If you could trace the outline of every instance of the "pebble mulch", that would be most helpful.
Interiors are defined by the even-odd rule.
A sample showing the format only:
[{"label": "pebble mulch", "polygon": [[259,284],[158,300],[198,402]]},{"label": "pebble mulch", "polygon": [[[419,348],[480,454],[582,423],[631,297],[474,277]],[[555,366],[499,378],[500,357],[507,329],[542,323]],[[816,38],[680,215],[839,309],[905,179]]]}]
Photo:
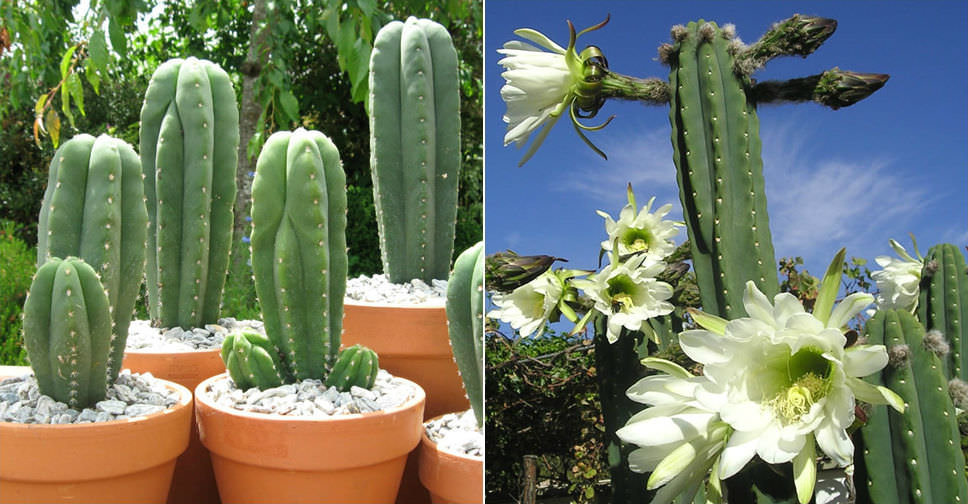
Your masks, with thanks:
[{"label": "pebble mulch", "polygon": [[449,413],[430,421],[425,424],[425,428],[428,438],[437,443],[438,449],[452,453],[461,454],[476,457],[482,457],[484,452],[484,435],[482,430],[478,428],[476,419],[471,409],[460,413]]},{"label": "pebble mulch", "polygon": [[131,322],[126,343],[126,350],[136,350],[154,352],[187,352],[197,350],[205,350],[220,348],[225,337],[231,332],[248,329],[265,334],[262,320],[248,320],[238,321],[233,318],[222,318],[215,324],[204,325],[206,327],[187,330],[179,327],[169,328],[153,328],[148,320],[135,320]]},{"label": "pebble mulch", "polygon": [[319,379],[308,379],[300,382],[262,390],[253,387],[244,391],[238,388],[230,378],[215,381],[206,392],[215,403],[225,407],[251,412],[292,416],[321,417],[370,412],[392,408],[406,403],[414,396],[415,390],[411,382],[393,376],[381,369],[371,390],[353,386],[349,392],[340,392],[336,387],[325,387]]},{"label": "pebble mulch", "polygon": [[33,424],[77,424],[136,418],[160,412],[178,403],[179,396],[177,392],[165,386],[163,382],[153,377],[150,373],[140,374],[133,374],[128,370],[123,370],[114,385],[109,386],[105,400],[97,402],[94,408],[86,408],[79,411],[40,393],[36,379],[32,374],[8,379],[0,382],[0,421]]},{"label": "pebble mulch", "polygon": [[430,286],[418,278],[403,284],[396,284],[389,282],[383,273],[369,277],[364,275],[347,279],[346,298],[356,301],[374,303],[409,304],[445,304],[447,281],[434,279]]}]

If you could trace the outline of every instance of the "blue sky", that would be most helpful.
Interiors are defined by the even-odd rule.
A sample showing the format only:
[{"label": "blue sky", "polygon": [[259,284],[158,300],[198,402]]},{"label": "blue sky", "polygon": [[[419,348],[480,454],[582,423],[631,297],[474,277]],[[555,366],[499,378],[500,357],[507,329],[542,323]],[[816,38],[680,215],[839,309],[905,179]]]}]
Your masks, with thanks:
[{"label": "blue sky", "polygon": [[808,270],[819,277],[839,247],[847,246],[847,255],[868,258],[872,269],[875,255],[892,255],[888,240],[894,237],[911,251],[909,233],[915,233],[921,253],[938,242],[968,245],[968,157],[966,119],[968,109],[966,4],[963,0],[915,1],[533,1],[487,0],[485,7],[485,233],[487,254],[509,248],[521,254],[549,254],[569,259],[568,267],[595,269],[599,244],[605,235],[603,221],[594,211],[600,209],[616,217],[625,202],[625,185],[631,181],[640,206],[656,195],[656,206],[672,202],[674,219],[682,219],[675,178],[667,108],[610,100],[591,123],[616,115],[610,126],[587,136],[610,157],[604,161],[582,144],[566,118],[558,123],[534,157],[521,168],[516,165],[526,150],[503,146],[505,106],[498,93],[503,84],[497,51],[521,26],[537,29],[565,47],[568,39],[567,18],[580,30],[611,16],[608,26],[579,38],[579,49],[590,44],[601,47],[613,71],[638,77],[668,77],[668,69],[656,61],[656,47],[670,40],[669,27],[700,19],[736,24],[738,37],[751,44],[772,24],[799,12],[837,19],[838,29],[813,56],[777,59],[753,76],[759,80],[785,79],[815,74],[831,68],[892,75],[885,87],[856,105],[835,111],[812,103],[761,106],[759,112],[770,223],[777,257],[804,256]]}]

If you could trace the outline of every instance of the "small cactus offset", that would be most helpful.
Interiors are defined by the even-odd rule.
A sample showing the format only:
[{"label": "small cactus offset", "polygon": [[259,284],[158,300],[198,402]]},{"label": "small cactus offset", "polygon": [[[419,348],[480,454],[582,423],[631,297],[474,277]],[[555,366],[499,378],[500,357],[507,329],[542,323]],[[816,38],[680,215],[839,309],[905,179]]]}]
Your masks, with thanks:
[{"label": "small cactus offset", "polygon": [[328,387],[335,387],[342,392],[349,391],[353,386],[369,389],[373,387],[379,368],[379,362],[377,354],[373,350],[358,344],[341,351],[337,360],[323,383]]},{"label": "small cactus offset", "polygon": [[252,191],[252,264],[256,291],[261,305],[266,332],[279,356],[280,372],[285,381],[323,378],[326,369],[334,364],[340,346],[347,264],[345,233],[346,221],[346,200],[345,177],[337,148],[323,133],[301,129],[291,132],[277,132],[268,139],[258,159]]},{"label": "small cactus offset", "polygon": [[[78,410],[88,407],[105,398],[109,380],[107,362],[116,342],[111,333],[112,323],[108,299],[94,269],[79,258],[69,257],[65,259],[52,258],[40,267],[34,277],[24,307],[23,333],[26,349],[41,392]],[[124,340],[119,344],[123,352]]]},{"label": "small cactus offset", "polygon": [[460,254],[455,262],[454,270],[449,279],[447,287],[446,309],[451,347],[463,381],[465,390],[479,426],[483,426],[483,386],[484,382],[483,357],[484,258],[483,242],[479,242]]},{"label": "small cactus offset", "polygon": [[219,66],[208,61],[190,58],[170,60],[159,67],[151,78],[141,113],[141,155],[149,223],[147,265],[147,287],[150,315],[154,324],[163,327],[197,327],[217,321],[232,241],[239,134],[238,110],[234,90],[228,76]]},{"label": "small cactus offset", "polygon": [[147,214],[145,208],[140,159],[129,144],[103,134],[97,138],[81,133],[63,144],[55,154],[50,166],[49,177],[38,224],[38,266],[42,265],[53,257],[64,258],[72,255],[81,258],[96,271],[108,297],[112,316],[112,351],[108,358],[108,380],[113,382],[119,373],[129,326],[144,275]]},{"label": "small cactus offset", "polygon": [[885,344],[891,361],[880,373],[866,379],[874,384],[888,387],[904,399],[906,411],[902,414],[884,407],[875,407],[866,424],[859,432],[863,443],[863,462],[857,474],[857,485],[861,501],[879,504],[902,503],[943,503],[968,502],[968,480],[965,473],[965,460],[960,447],[960,439],[954,406],[948,392],[948,381],[943,374],[941,360],[931,351],[937,347],[930,343],[923,328],[913,315],[903,310],[881,310],[866,323],[865,330],[869,344]]},{"label": "small cactus offset", "polygon": [[371,169],[384,272],[391,282],[400,283],[419,278],[429,283],[431,279],[446,279],[449,273],[455,232],[460,161],[460,128],[457,56],[450,36],[444,27],[430,20],[410,17],[404,22],[394,21],[384,26],[376,36],[370,60],[369,103]]},{"label": "small cactus offset", "polygon": [[939,330],[950,344],[950,351],[943,361],[946,378],[957,378],[968,382],[968,274],[964,257],[957,246],[950,244],[940,244],[930,249],[924,259],[925,263],[920,289],[918,305],[918,317],[927,330]]},{"label": "small cactus offset", "polygon": [[221,357],[232,379],[238,388],[245,390],[254,387],[264,389],[282,385],[283,381],[279,371],[279,361],[274,347],[266,336],[250,331],[244,331],[228,335],[223,342],[221,353]]}]

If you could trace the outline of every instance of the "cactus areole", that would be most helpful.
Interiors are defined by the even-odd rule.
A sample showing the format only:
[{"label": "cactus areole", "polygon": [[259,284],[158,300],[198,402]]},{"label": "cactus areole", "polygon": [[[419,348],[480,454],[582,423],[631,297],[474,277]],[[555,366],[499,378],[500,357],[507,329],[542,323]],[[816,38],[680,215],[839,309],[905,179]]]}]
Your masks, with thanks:
[{"label": "cactus areole", "polygon": [[460,161],[460,126],[457,57],[450,35],[444,27],[430,20],[410,17],[404,22],[394,21],[384,26],[377,34],[370,60],[369,101],[371,172],[384,272],[391,282],[400,283],[417,278],[429,283],[431,279],[446,279],[449,273],[455,231]]},{"label": "cactus areole", "polygon": [[149,223],[147,265],[147,289],[150,315],[154,325],[164,327],[197,327],[217,321],[232,241],[239,134],[238,108],[234,91],[227,74],[215,64],[208,61],[190,58],[169,60],[156,70],[149,84],[141,114],[141,155]]}]

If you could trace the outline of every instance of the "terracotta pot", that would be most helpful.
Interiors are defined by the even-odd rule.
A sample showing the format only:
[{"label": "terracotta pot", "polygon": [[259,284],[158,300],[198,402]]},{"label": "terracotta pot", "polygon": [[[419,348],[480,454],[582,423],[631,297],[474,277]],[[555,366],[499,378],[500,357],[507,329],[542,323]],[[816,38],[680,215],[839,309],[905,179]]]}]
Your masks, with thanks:
[{"label": "terracotta pot", "polygon": [[[193,391],[205,379],[225,372],[225,367],[220,356],[220,348],[185,352],[155,352],[131,350],[126,350],[122,367],[139,373],[150,372],[154,377],[175,382]],[[220,501],[209,454],[200,441],[196,423],[192,420],[189,447],[178,459],[167,504],[216,504]]]},{"label": "terracotta pot", "polygon": [[470,408],[450,346],[446,315],[444,306],[404,305],[399,306],[358,302],[347,299],[344,305],[344,333],[341,339],[345,347],[358,343],[373,349],[379,356],[380,367],[394,375],[414,381],[423,388],[427,396],[425,418],[432,418],[448,412],[465,410]]},{"label": "terracotta pot", "polygon": [[483,457],[472,457],[439,450],[436,443],[429,438],[423,429],[419,451],[419,479],[430,493],[432,504],[471,504],[483,502]]},{"label": "terracotta pot", "polygon": [[351,503],[386,503],[394,501],[407,456],[419,443],[425,398],[418,386],[415,397],[402,406],[378,412],[319,419],[242,412],[214,404],[207,392],[212,383],[228,378],[226,373],[205,381],[196,388],[196,416],[202,441],[211,454],[222,502]]},{"label": "terracotta pot", "polygon": [[180,403],[166,411],[138,419],[85,424],[51,425],[0,423],[0,503],[38,502],[163,503],[167,497],[176,459],[187,447],[191,420],[191,392],[180,385],[169,383],[179,393]]}]

